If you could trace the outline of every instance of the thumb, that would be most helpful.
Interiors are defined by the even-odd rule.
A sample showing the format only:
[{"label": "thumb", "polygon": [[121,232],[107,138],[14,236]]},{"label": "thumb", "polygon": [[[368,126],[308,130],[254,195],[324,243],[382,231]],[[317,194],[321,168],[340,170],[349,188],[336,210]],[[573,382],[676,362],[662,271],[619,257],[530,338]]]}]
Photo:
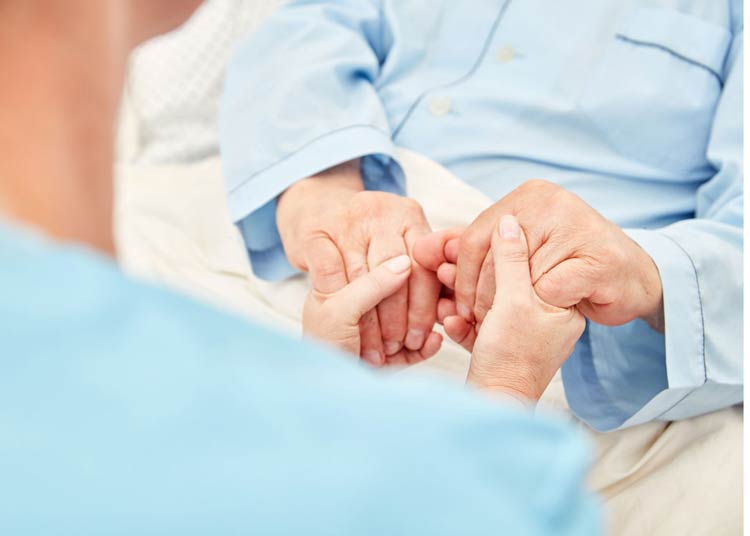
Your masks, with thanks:
[{"label": "thumb", "polygon": [[524,233],[515,217],[510,215],[505,215],[500,219],[499,223],[492,236],[492,252],[495,270],[496,284],[496,300],[501,297],[506,300],[509,296],[518,295],[524,297],[528,296],[531,285],[528,244]]},{"label": "thumb", "polygon": [[356,279],[337,292],[327,300],[332,311],[343,320],[355,325],[364,314],[373,309],[386,298],[398,291],[405,283],[411,270],[411,258],[407,255],[402,255],[384,262],[371,271]]}]

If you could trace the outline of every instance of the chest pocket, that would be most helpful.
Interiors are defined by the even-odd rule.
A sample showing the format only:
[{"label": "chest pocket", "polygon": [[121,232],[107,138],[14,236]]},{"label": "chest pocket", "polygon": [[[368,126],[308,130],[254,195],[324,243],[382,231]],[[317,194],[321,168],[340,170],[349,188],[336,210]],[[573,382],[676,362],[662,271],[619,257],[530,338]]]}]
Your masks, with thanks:
[{"label": "chest pocket", "polygon": [[723,66],[732,35],[724,28],[676,11],[660,9],[636,8],[625,17],[604,52],[583,92],[579,107],[618,153],[643,163],[676,173],[688,173],[706,165],[706,148],[715,110],[723,85]]}]

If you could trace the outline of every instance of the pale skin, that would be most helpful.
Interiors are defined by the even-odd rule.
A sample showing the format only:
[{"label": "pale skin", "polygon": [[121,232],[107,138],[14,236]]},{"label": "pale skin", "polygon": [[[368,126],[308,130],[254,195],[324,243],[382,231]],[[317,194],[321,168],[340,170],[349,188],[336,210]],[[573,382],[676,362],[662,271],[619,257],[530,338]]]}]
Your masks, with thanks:
[{"label": "pale skin", "polygon": [[[427,337],[409,341],[408,333],[415,329],[429,334],[433,321],[452,317],[445,326],[447,335],[460,342],[476,334],[493,301],[495,280],[490,251],[491,232],[502,214],[515,214],[529,235],[531,277],[537,294],[548,304],[563,308],[575,306],[592,321],[607,325],[620,325],[640,317],[657,331],[664,332],[662,285],[654,260],[622,231],[573,194],[550,182],[539,180],[528,181],[479,215],[468,228],[430,233],[422,211],[414,201],[387,194],[363,191],[358,161],[350,162],[298,183],[281,196],[277,218],[283,244],[293,266],[310,272],[315,291],[329,295],[387,258],[407,252],[417,262],[409,277],[409,284],[368,312],[360,322],[360,356],[377,365],[404,361],[403,352],[414,352]],[[439,286],[425,272],[433,273],[451,297],[441,299]],[[418,355],[429,357],[431,352],[418,351]]]},{"label": "pale skin", "polygon": [[31,226],[57,239],[84,243],[108,255],[115,253],[112,225],[112,170],[114,126],[128,53],[136,45],[146,39],[173,29],[185,20],[201,2],[197,0],[0,0],[0,120],[0,213]]},{"label": "pale skin", "polygon": [[[416,241],[430,233],[431,229],[419,204],[414,200],[383,192],[365,191],[360,174],[360,162],[356,160],[335,167],[315,176],[299,181],[280,196],[278,201],[277,222],[284,249],[291,264],[298,269],[309,272],[314,291],[322,295],[330,295],[362,276],[386,260],[401,255],[411,255]],[[375,305],[361,317],[360,324],[359,349],[354,352],[374,366],[409,362],[430,357],[439,349],[432,331],[437,318],[437,307],[441,286],[434,272],[414,263],[408,276],[407,283]]]},{"label": "pale skin", "polygon": [[423,266],[435,271],[443,284],[455,292],[455,299],[441,299],[438,315],[450,337],[469,348],[491,305],[496,282],[492,256],[489,251],[493,229],[503,214],[515,214],[526,231],[529,240],[531,280],[538,296],[545,302],[556,307],[567,308],[575,305],[588,319],[604,325],[619,325],[641,318],[657,331],[664,331],[663,294],[658,268],[648,254],[618,227],[604,218],[575,195],[549,182],[535,180],[526,183],[486,210],[467,228],[437,232],[423,238],[415,245],[415,257]]},{"label": "pale skin", "polygon": [[[494,293],[493,302],[478,333],[464,344],[473,352],[466,382],[476,388],[512,397],[524,403],[537,401],[559,368],[572,351],[585,326],[584,316],[574,307],[560,308],[547,305],[537,295],[531,282],[528,245],[524,233],[515,217],[507,215],[502,217],[491,233],[491,251],[495,276],[501,283]],[[326,296],[312,293],[306,302],[304,318],[305,332],[347,351],[356,353],[359,343],[359,319],[375,304],[402,288],[408,279],[412,266],[408,256],[399,256],[376,267],[363,277]],[[437,335],[435,341],[428,340],[425,345],[438,344]]]}]

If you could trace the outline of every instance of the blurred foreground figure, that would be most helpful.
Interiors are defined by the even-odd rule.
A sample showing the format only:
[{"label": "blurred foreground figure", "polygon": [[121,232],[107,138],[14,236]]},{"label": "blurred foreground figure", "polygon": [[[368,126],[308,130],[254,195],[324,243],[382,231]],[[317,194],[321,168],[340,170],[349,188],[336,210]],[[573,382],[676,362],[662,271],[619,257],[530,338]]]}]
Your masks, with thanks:
[{"label": "blurred foreground figure", "polygon": [[[596,504],[581,488],[587,460],[581,440],[565,427],[476,394],[427,383],[387,381],[325,349],[279,336],[164,290],[127,279],[113,263],[111,156],[113,122],[127,53],[138,41],[176,26],[195,8],[196,1],[4,0],[0,2],[0,198],[0,430],[0,533],[5,534],[574,534],[594,534],[600,526]],[[519,395],[492,378],[495,355],[482,354],[479,386]],[[506,247],[526,247],[516,224]],[[574,320],[578,312],[561,312]]]}]

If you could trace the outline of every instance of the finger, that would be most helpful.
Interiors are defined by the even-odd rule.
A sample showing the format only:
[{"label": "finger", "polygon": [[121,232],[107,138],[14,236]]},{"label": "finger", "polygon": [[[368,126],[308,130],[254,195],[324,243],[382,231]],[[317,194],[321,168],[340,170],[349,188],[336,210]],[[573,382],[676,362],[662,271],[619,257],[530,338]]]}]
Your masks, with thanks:
[{"label": "finger", "polygon": [[329,298],[330,309],[339,315],[342,322],[347,322],[353,325],[358,323],[363,316],[385,299],[405,287],[411,268],[411,260],[408,255],[402,255],[384,262],[369,272],[358,278]]},{"label": "finger", "polygon": [[550,305],[562,308],[567,308],[577,304],[583,300],[588,299],[591,295],[592,280],[591,269],[583,259],[573,258],[556,265],[553,269],[541,276],[534,286],[537,296],[544,302]]},{"label": "finger", "polygon": [[434,272],[446,259],[444,248],[448,242],[457,242],[463,230],[462,228],[449,229],[433,232],[421,236],[415,240],[412,254],[415,261],[425,268]]},{"label": "finger", "polygon": [[[374,366],[381,366],[384,362],[384,353],[378,317],[376,309],[372,309],[361,316],[360,323],[360,355]],[[344,251],[344,255],[348,278],[351,283],[368,274],[368,266],[366,260],[364,251],[359,248],[352,247]]]},{"label": "finger", "polygon": [[456,282],[455,286],[458,314],[470,322],[474,320],[473,311],[476,295],[476,289],[482,265],[489,250],[492,236],[496,220],[489,208],[479,216],[469,227],[461,237],[458,250]]},{"label": "finger", "polygon": [[437,354],[440,349],[442,345],[443,337],[439,333],[435,332],[431,332],[426,339],[424,344],[418,352],[421,360],[425,360],[430,358]]},{"label": "finger", "polygon": [[384,351],[380,331],[379,322],[376,309],[372,309],[364,314],[361,318],[359,323],[360,331],[360,356],[375,367],[383,366],[385,359]]},{"label": "finger", "polygon": [[333,241],[326,235],[321,235],[309,241],[306,247],[306,263],[310,276],[313,289],[323,295],[329,295],[343,288],[348,283],[346,267],[340,251]]},{"label": "finger", "polygon": [[[409,290],[408,285],[403,285],[399,290],[386,298],[376,306],[385,355],[393,355],[400,350],[406,337],[408,317],[408,302]],[[380,237],[372,241],[368,250],[368,264],[371,269],[376,267],[387,259],[408,253],[401,235],[395,234],[390,237]]]},{"label": "finger", "polygon": [[472,351],[476,337],[476,331],[473,325],[467,322],[461,316],[450,316],[444,319],[444,328],[447,335],[454,341],[469,351]]},{"label": "finger", "polygon": [[460,242],[460,238],[452,238],[445,244],[444,249],[444,254],[446,259],[448,263],[456,264],[458,259]]},{"label": "finger", "polygon": [[492,252],[495,268],[495,279],[498,284],[496,285],[495,300],[509,300],[514,303],[517,299],[526,300],[532,295],[532,290],[529,263],[529,254],[528,247],[524,233],[515,217],[510,215],[503,215],[493,233],[492,242]]},{"label": "finger", "polygon": [[477,286],[474,308],[474,314],[478,322],[483,321],[493,304],[495,293],[495,272],[492,251],[485,257],[480,274]]},{"label": "finger", "polygon": [[456,309],[456,305],[454,300],[446,298],[440,298],[438,305],[438,313],[437,317],[439,323],[443,324],[446,317],[453,316],[457,315]]},{"label": "finger", "polygon": [[447,262],[442,264],[438,267],[437,274],[438,279],[442,284],[450,289],[455,289],[456,276],[457,270],[455,264],[447,263]]},{"label": "finger", "polygon": [[420,350],[414,351],[404,348],[394,356],[388,356],[386,363],[389,366],[406,366],[416,364],[432,357],[439,351],[442,345],[443,339],[441,335],[435,332],[431,332],[426,339],[423,346]]},{"label": "finger", "polygon": [[[433,328],[437,318],[437,305],[442,286],[438,280],[435,272],[427,269],[418,263],[414,263],[409,281],[408,302],[408,329],[404,344],[409,350],[418,350],[422,347]],[[406,232],[404,238],[407,248],[411,253],[418,237],[424,234],[424,230],[412,228]]]}]

